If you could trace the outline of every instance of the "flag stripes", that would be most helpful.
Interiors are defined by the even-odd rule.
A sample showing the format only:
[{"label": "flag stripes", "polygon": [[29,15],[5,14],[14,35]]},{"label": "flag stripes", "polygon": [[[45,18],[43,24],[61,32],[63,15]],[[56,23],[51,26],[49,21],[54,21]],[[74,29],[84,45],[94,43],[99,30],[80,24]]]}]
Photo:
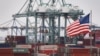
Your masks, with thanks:
[{"label": "flag stripes", "polygon": [[[80,19],[79,19],[75,21],[70,25],[66,28],[67,36],[73,36],[81,34],[84,34],[90,32],[89,25],[89,15],[85,16],[84,18]],[[83,20],[85,21],[82,21]],[[87,21],[86,22],[86,20],[87,20]]]}]

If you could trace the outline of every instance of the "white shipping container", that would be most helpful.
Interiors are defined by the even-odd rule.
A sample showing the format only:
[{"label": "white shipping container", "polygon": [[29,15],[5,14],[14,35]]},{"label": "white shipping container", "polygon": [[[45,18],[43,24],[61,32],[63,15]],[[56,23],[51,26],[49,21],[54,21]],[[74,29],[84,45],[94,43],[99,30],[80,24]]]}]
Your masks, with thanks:
[{"label": "white shipping container", "polygon": [[43,45],[39,47],[41,51],[42,50],[57,50],[58,48],[58,46],[56,45]]},{"label": "white shipping container", "polygon": [[32,45],[16,45],[16,48],[32,48]]}]

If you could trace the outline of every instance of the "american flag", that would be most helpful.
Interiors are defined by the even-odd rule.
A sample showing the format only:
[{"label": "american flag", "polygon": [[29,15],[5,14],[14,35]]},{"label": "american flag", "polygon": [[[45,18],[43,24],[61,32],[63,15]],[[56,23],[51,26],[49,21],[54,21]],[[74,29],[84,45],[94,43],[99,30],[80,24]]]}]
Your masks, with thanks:
[{"label": "american flag", "polygon": [[72,37],[70,36],[75,36],[81,34],[85,34],[89,32],[90,32],[89,25],[89,15],[91,14],[86,15],[86,16],[75,21],[70,25],[66,28],[67,34],[67,36]]}]

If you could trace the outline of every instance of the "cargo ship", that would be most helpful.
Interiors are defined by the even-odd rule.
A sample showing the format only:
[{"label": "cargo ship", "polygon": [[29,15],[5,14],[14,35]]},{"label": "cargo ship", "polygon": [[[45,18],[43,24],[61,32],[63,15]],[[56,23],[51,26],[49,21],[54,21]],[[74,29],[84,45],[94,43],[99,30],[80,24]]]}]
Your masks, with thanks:
[{"label": "cargo ship", "polygon": [[[36,0],[35,1],[31,0],[27,0],[23,6],[18,13],[14,14],[13,17],[13,23],[11,27],[4,27],[0,28],[1,29],[6,30],[10,29],[10,31],[11,35],[8,35],[5,39],[5,43],[1,43],[0,46],[0,55],[3,56],[100,56],[100,43],[99,39],[100,35],[100,31],[99,27],[95,26],[96,25],[91,25],[91,30],[93,30],[86,35],[90,35],[88,36],[83,35],[81,36],[76,36],[73,38],[68,37],[66,34],[67,34],[66,29],[68,25],[68,22],[70,26],[71,20],[70,22],[71,18],[73,21],[77,20],[77,19],[82,17],[83,14],[84,16],[83,10],[77,7],[79,6],[74,6],[71,4],[66,4],[65,0],[59,1],[61,0],[55,1],[57,0],[50,0],[46,3],[45,3],[41,0],[40,0],[39,5]],[[16,18],[21,18],[19,17],[24,17],[26,20],[24,25],[17,26],[15,22],[18,19]],[[25,6],[26,8],[27,3],[28,5],[25,11],[23,13],[22,11]],[[61,3],[62,4],[57,6],[57,3],[58,5],[60,1]],[[33,6],[36,4],[37,4],[37,7]],[[19,33],[18,31],[20,31],[20,35]],[[22,33],[25,32],[25,34]],[[18,21],[17,22],[20,24]],[[61,8],[58,8],[59,7]],[[33,20],[30,20],[31,19]]]}]

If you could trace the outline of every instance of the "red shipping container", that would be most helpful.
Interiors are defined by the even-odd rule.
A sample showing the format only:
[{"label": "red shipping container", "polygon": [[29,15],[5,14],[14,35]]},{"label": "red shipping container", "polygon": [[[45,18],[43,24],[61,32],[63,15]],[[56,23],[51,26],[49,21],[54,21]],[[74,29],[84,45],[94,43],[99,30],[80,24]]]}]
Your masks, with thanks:
[{"label": "red shipping container", "polygon": [[42,50],[38,52],[46,54],[48,55],[52,53],[57,53],[57,51],[49,50]]},{"label": "red shipping container", "polygon": [[90,53],[72,53],[71,56],[90,56]]},{"label": "red shipping container", "polygon": [[14,56],[31,56],[31,54],[29,53],[14,53]]},{"label": "red shipping container", "polygon": [[5,54],[6,53],[12,54],[13,52],[11,48],[0,48],[0,54],[4,54],[3,53]]},{"label": "red shipping container", "polygon": [[96,41],[100,40],[100,30],[94,30],[93,35],[94,36]]},{"label": "red shipping container", "polygon": [[96,47],[100,48],[100,44],[95,44]]},{"label": "red shipping container", "polygon": [[6,42],[11,43],[16,42],[18,44],[25,44],[26,43],[25,40],[26,42],[25,36],[7,36],[6,40],[5,38]]},{"label": "red shipping container", "polygon": [[0,54],[0,56],[13,56],[15,55],[9,54]]},{"label": "red shipping container", "polygon": [[73,48],[69,50],[71,51],[69,52],[74,53],[90,53],[90,49],[84,48]]},{"label": "red shipping container", "polygon": [[73,56],[90,56],[90,49],[82,48],[73,48],[71,49],[70,50],[70,55]]},{"label": "red shipping container", "polygon": [[11,48],[0,48],[0,56],[14,56],[13,52]]},{"label": "red shipping container", "polygon": [[[90,46],[90,44],[91,40],[89,39],[84,39],[83,41],[83,45],[86,46]],[[92,40],[92,45],[96,44],[95,43],[93,39]]]}]

